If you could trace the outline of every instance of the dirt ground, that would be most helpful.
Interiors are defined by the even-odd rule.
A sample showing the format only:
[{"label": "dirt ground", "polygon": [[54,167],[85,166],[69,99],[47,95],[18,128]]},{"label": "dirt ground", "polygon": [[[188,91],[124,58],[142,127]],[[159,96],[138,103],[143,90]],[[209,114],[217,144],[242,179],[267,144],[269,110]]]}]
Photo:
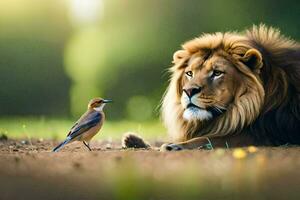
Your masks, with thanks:
[{"label": "dirt ground", "polygon": [[[109,143],[105,141],[92,143],[93,152],[89,152],[81,143],[71,144],[57,153],[51,153],[52,148],[59,142],[47,140],[0,140],[0,200],[25,199],[131,199],[300,199],[300,147],[294,147],[227,149],[185,151],[179,152],[160,152],[156,150],[123,150],[119,142]],[[153,145],[159,146],[160,142]]]}]

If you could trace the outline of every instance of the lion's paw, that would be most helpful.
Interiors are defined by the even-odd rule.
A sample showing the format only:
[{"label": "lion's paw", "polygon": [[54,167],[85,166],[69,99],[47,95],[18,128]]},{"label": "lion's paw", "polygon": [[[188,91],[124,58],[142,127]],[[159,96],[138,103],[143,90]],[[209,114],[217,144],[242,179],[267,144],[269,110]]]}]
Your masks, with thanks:
[{"label": "lion's paw", "polygon": [[168,144],[164,144],[160,147],[160,151],[178,151],[183,150],[183,147],[181,145],[177,144],[174,144],[170,143]]}]

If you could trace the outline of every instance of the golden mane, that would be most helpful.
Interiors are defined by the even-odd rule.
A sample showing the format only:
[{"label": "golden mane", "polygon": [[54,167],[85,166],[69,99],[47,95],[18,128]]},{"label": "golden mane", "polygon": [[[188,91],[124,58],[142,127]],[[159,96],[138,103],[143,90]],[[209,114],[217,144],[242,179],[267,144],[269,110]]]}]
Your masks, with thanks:
[{"label": "golden mane", "polygon": [[[204,34],[199,37],[185,43],[179,51],[175,52],[173,59],[173,66],[170,70],[171,74],[170,84],[163,98],[162,111],[162,117],[169,133],[175,141],[184,141],[199,136],[223,136],[242,133],[244,130],[251,131],[261,131],[255,135],[260,139],[270,137],[270,123],[272,113],[280,118],[277,112],[279,108],[283,110],[291,109],[295,109],[292,117],[293,123],[299,123],[300,117],[299,98],[300,86],[300,47],[298,43],[286,38],[280,34],[279,30],[262,25],[254,26],[243,33],[231,32],[224,33]],[[208,122],[199,121],[187,122],[182,118],[183,110],[180,101],[182,90],[182,69],[185,64],[194,53],[201,50],[212,52],[216,51],[221,52],[223,57],[229,61],[247,78],[241,90],[236,93],[233,103],[228,107],[227,111],[218,117]],[[249,49],[256,49],[261,55],[262,66],[255,71],[243,65],[240,61]],[[299,124],[292,132],[299,130]]]}]

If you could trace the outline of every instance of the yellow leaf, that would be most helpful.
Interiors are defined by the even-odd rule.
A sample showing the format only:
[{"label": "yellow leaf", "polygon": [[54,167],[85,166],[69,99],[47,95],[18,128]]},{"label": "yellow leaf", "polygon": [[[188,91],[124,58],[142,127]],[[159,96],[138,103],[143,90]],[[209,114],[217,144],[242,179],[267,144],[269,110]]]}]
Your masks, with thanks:
[{"label": "yellow leaf", "polygon": [[240,148],[238,148],[234,150],[233,153],[233,157],[237,159],[242,159],[246,157],[247,155],[246,151]]},{"label": "yellow leaf", "polygon": [[257,152],[258,148],[254,146],[250,146],[249,145],[248,150],[249,153],[253,153]]}]

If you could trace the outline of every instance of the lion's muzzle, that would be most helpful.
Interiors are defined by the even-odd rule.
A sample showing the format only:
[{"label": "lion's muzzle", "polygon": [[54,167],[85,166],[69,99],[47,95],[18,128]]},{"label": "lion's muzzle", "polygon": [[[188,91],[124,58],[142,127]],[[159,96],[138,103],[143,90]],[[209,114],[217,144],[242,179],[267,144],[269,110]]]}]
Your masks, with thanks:
[{"label": "lion's muzzle", "polygon": [[198,99],[197,101],[198,95],[196,94],[199,94],[201,90],[201,88],[193,88],[189,90],[183,90],[181,99],[181,103],[184,109],[183,118],[188,121],[195,120],[208,120],[212,118],[213,117],[212,113],[199,104]]}]

